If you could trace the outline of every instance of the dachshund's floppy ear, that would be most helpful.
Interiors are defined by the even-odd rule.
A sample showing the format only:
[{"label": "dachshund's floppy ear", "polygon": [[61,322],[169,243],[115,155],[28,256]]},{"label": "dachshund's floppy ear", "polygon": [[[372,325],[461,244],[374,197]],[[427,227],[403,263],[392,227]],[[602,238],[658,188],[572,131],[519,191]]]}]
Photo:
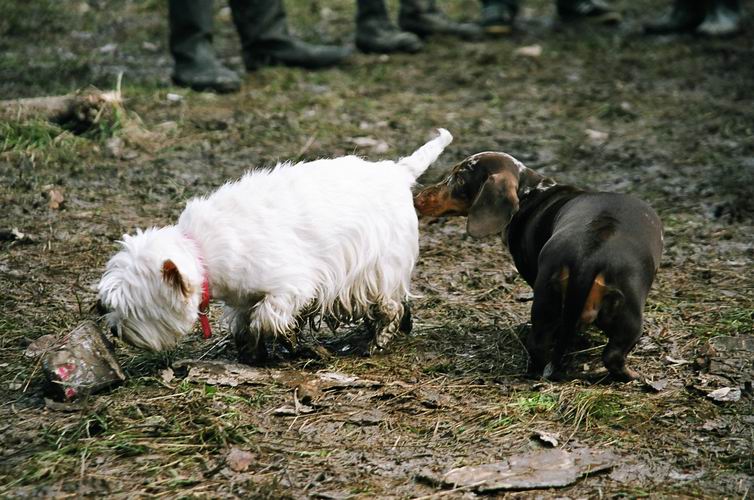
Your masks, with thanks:
[{"label": "dachshund's floppy ear", "polygon": [[467,231],[473,238],[481,238],[493,234],[498,234],[502,232],[518,209],[519,203],[517,192],[518,184],[516,179],[510,174],[504,172],[489,176],[473,203],[469,211],[467,223]]}]

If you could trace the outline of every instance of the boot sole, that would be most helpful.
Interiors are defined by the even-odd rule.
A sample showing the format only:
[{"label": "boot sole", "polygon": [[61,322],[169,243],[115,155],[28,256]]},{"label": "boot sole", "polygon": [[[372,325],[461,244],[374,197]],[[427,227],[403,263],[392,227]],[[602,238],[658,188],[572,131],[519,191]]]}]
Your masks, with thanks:
[{"label": "boot sole", "polygon": [[246,71],[254,71],[266,66],[279,66],[296,67],[311,70],[325,69],[334,67],[345,63],[350,55],[349,54],[339,59],[333,59],[331,62],[314,64],[304,61],[288,61],[272,56],[266,56],[245,62]]},{"label": "boot sole", "polygon": [[484,32],[487,36],[494,37],[501,37],[506,36],[512,34],[513,30],[511,26],[505,25],[493,25],[491,26],[484,27]]},{"label": "boot sole", "polygon": [[560,17],[561,21],[565,23],[585,23],[603,25],[616,25],[622,23],[623,17],[620,13],[614,12],[609,12],[607,13],[591,16],[577,16],[579,15],[571,16],[569,15]]},{"label": "boot sole", "polygon": [[173,77],[172,80],[175,85],[180,87],[189,88],[195,91],[202,92],[211,91],[217,93],[223,94],[236,92],[240,90],[240,83],[236,84],[213,84],[193,83],[184,81],[178,78]]},{"label": "boot sole", "polygon": [[357,42],[356,46],[361,53],[370,54],[384,54],[403,53],[407,53],[412,54],[420,52],[423,48],[423,43],[415,46],[404,46],[388,47],[379,48],[360,45]]}]

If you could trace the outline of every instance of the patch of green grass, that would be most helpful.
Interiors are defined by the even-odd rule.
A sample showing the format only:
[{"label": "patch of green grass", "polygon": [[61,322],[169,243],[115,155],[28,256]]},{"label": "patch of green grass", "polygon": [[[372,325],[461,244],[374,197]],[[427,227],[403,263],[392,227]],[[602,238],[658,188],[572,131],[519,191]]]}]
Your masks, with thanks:
[{"label": "patch of green grass", "polygon": [[[235,444],[248,444],[260,430],[250,419],[256,404],[254,400],[214,386],[189,384],[180,384],[173,395],[167,393],[167,398],[158,402],[118,408],[103,407],[72,419],[52,422],[41,430],[39,442],[30,447],[32,451],[26,461],[27,465],[14,484],[33,484],[46,478],[63,477],[75,472],[88,457],[94,457],[130,460],[150,455],[183,462],[196,460],[196,453],[224,449]],[[159,467],[154,467],[153,474],[161,474],[166,472]],[[317,456],[327,456],[328,452],[317,452]],[[161,417],[169,414],[168,420]]]},{"label": "patch of green grass", "polygon": [[127,118],[123,109],[119,106],[115,106],[111,109],[107,109],[100,115],[98,120],[93,124],[91,128],[87,130],[82,134],[83,136],[96,141],[104,141],[117,135],[123,128]]},{"label": "patch of green grass", "polygon": [[645,404],[633,401],[628,394],[614,392],[608,389],[593,389],[581,389],[574,393],[564,392],[560,394],[558,411],[561,415],[561,419],[572,424],[576,428],[583,428],[587,430],[597,427],[622,427],[630,421],[647,418]]},{"label": "patch of green grass", "polygon": [[52,149],[59,151],[63,149],[74,148],[81,143],[81,139],[69,132],[47,121],[35,119],[27,122],[0,122],[0,153],[8,152],[25,153],[45,153]]},{"label": "patch of green grass", "polygon": [[16,2],[12,0],[0,0],[0,11],[3,15],[0,19],[0,37],[37,36],[41,33],[48,33],[65,31],[71,29],[71,23],[75,18],[72,7],[63,3],[53,0],[37,0],[33,2]]},{"label": "patch of green grass", "polygon": [[448,361],[428,365],[422,368],[422,372],[429,375],[436,374],[448,374],[453,373],[456,369],[455,363]]},{"label": "patch of green grass", "polygon": [[487,430],[493,430],[501,428],[508,428],[516,423],[517,420],[512,416],[508,415],[501,415],[497,417],[490,420],[486,423]]},{"label": "patch of green grass", "polygon": [[527,395],[518,397],[517,400],[509,405],[518,409],[523,412],[531,414],[540,413],[547,413],[552,411],[556,408],[558,403],[556,397],[550,394],[533,392]]},{"label": "patch of green grass", "polygon": [[732,336],[746,334],[751,334],[754,330],[754,309],[745,307],[740,308],[728,308],[712,312],[707,318],[706,316],[704,323],[694,325],[693,328],[695,335],[707,339],[717,336]]}]

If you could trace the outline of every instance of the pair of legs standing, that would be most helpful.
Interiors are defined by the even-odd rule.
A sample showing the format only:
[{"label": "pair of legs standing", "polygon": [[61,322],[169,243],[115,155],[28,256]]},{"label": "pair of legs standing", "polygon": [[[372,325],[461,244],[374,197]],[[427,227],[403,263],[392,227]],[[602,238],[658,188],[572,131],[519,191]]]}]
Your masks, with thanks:
[{"label": "pair of legs standing", "polygon": [[[623,17],[602,0],[555,0],[558,16],[564,21],[585,20],[601,24],[618,24]],[[519,10],[520,0],[482,0],[482,13],[480,23],[486,33],[491,36],[500,36],[509,34],[512,30]]]},{"label": "pair of legs standing", "polygon": [[654,22],[645,25],[645,32],[652,34],[661,34],[691,32],[707,36],[728,36],[740,32],[740,0],[676,0],[669,12]]},{"label": "pair of legs standing", "polygon": [[[229,0],[234,23],[241,41],[243,58],[246,69],[250,71],[264,65],[281,64],[310,68],[329,67],[341,62],[351,53],[347,47],[310,44],[295,37],[289,32],[285,10],[281,0]],[[212,45],[213,29],[213,0],[169,0],[170,49],[175,61],[173,79],[176,85],[228,93],[239,89],[241,81],[238,75],[226,67],[217,59]],[[477,25],[456,23],[447,18],[437,7],[435,0],[400,0],[399,28],[390,22],[384,0],[357,0],[357,24],[356,46],[364,52],[416,52],[422,48],[421,36],[436,34],[447,34],[468,38],[478,37],[482,32]]]}]

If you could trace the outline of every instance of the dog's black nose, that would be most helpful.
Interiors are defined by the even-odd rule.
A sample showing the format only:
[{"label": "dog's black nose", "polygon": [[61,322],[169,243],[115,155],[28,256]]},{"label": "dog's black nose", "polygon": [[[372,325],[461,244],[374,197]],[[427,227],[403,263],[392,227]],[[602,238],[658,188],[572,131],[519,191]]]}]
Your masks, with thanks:
[{"label": "dog's black nose", "polygon": [[116,325],[110,327],[110,331],[111,335],[117,337],[118,335],[118,329]]}]

